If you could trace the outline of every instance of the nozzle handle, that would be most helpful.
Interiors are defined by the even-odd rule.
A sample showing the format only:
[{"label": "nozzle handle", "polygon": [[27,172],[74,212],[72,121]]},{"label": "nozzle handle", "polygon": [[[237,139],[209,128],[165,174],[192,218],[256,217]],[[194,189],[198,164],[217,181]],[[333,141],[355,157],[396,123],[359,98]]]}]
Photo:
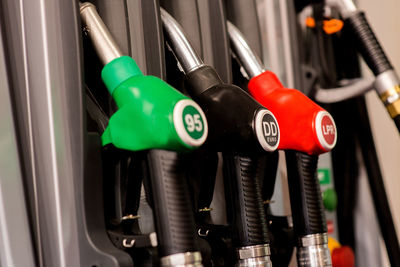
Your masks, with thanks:
[{"label": "nozzle handle", "polygon": [[232,223],[236,237],[233,242],[235,247],[244,247],[265,244],[269,243],[269,234],[267,226],[260,185],[259,186],[260,179],[258,175],[261,164],[257,156],[248,156],[232,153],[223,153],[224,165],[224,178],[226,190],[229,194],[227,197],[227,203],[230,207],[229,219]]},{"label": "nozzle handle", "polygon": [[294,228],[296,236],[300,238],[311,234],[326,233],[327,231],[326,221],[323,206],[320,187],[316,172],[317,170],[318,156],[310,155],[304,153],[291,150],[285,152],[287,168],[288,168],[288,180],[290,196],[290,200],[292,212]]},{"label": "nozzle handle", "polygon": [[181,157],[178,153],[169,151],[159,150],[150,150],[147,155],[148,169],[148,174],[146,178],[151,192],[151,202],[153,206],[154,217],[159,247],[160,257],[164,257],[174,254],[194,251],[198,251],[195,239],[195,230],[194,217],[188,193],[188,189],[183,169]]}]

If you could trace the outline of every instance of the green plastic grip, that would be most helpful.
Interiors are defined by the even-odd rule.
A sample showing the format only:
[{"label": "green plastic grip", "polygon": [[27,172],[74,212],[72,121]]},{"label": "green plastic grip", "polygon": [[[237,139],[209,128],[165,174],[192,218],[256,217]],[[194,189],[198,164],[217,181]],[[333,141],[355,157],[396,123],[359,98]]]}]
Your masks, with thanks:
[{"label": "green plastic grip", "polygon": [[207,136],[208,126],[204,113],[196,103],[157,77],[151,76],[144,76],[132,58],[124,56],[111,61],[102,69],[102,78],[118,106],[118,110],[113,114],[105,131],[102,136],[102,145],[112,144],[118,148],[134,151],[150,149],[159,149],[181,151],[193,149],[203,144]]},{"label": "green plastic grip", "polygon": [[115,59],[105,65],[103,69],[101,74],[103,81],[108,89],[111,95],[113,95],[114,90],[123,82],[128,79],[134,76],[143,76],[143,75],[140,69],[132,58],[128,56],[122,56]]}]

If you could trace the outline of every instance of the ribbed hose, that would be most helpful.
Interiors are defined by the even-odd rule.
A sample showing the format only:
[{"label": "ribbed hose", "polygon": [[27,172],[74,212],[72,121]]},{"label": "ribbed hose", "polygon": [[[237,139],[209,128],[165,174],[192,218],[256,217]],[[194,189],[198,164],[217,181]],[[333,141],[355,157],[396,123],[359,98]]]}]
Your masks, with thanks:
[{"label": "ribbed hose", "polygon": [[[346,21],[350,26],[352,30],[356,37],[358,47],[360,52],[367,64],[374,74],[376,76],[389,70],[394,70],[389,60],[385,54],[375,35],[369,25],[363,12],[357,12],[348,18]],[[383,100],[399,132],[400,132],[400,117],[398,109],[398,100],[394,102],[387,103]],[[375,87],[382,98],[382,90],[384,89],[385,93],[389,92],[394,88],[381,88]],[[393,86],[397,85],[397,78],[392,85]]]},{"label": "ribbed hose", "polygon": [[290,199],[295,232],[298,237],[307,235],[327,232],[327,228],[319,182],[316,175],[318,156],[311,156],[302,152],[290,151],[286,151],[286,159],[288,170],[288,176]]},{"label": "ribbed hose", "polygon": [[358,118],[356,126],[357,133],[361,146],[360,146],[367,173],[371,195],[374,203],[376,215],[378,220],[382,236],[385,243],[388,256],[390,262],[390,266],[395,267],[400,267],[400,250],[399,241],[397,237],[396,230],[385,187],[376,149],[369,119],[366,115],[368,111],[366,106],[365,99],[358,99],[357,104],[358,111],[357,114]]},{"label": "ribbed hose", "polygon": [[229,154],[224,154],[224,178],[227,188],[226,195],[230,195],[227,199],[227,206],[231,206],[231,214],[229,214],[236,236],[233,241],[236,247],[250,246],[269,243],[269,234],[266,222],[266,217],[264,212],[260,186],[259,185],[258,175],[260,163],[258,157],[247,157]]},{"label": "ribbed hose", "polygon": [[393,122],[394,121],[397,128],[400,134],[400,115],[397,115],[397,116],[393,118]]},{"label": "ribbed hose", "polygon": [[376,76],[384,72],[393,68],[390,62],[386,56],[382,48],[370,26],[363,12],[357,12],[345,20],[345,23],[349,24],[356,38],[358,48],[365,61],[374,74]]},{"label": "ribbed hose", "polygon": [[195,225],[186,182],[178,154],[170,151],[154,150],[150,150],[147,157],[149,173],[148,178],[150,179],[151,195],[152,202],[160,255],[161,257],[177,253],[181,253],[191,251],[198,251],[195,241]]}]

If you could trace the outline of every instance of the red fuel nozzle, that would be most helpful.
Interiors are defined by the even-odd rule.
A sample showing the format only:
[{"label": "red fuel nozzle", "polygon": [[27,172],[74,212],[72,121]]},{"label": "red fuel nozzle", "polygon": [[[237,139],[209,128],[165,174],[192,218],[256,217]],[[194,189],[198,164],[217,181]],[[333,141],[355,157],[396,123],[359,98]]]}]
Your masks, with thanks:
[{"label": "red fuel nozzle", "polygon": [[311,100],[298,90],[285,88],[274,73],[269,71],[266,71],[252,78],[248,84],[249,91],[255,99],[274,113],[279,123],[281,134],[281,139],[278,149],[290,149],[316,155],[330,151],[335,146],[337,138],[336,130],[336,126],[332,117],[329,113]]}]

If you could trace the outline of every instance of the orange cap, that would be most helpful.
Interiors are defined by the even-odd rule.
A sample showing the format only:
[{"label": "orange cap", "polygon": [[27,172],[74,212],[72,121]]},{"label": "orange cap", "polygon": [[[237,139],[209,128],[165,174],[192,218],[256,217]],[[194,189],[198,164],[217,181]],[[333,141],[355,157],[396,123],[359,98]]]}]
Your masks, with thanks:
[{"label": "orange cap", "polygon": [[[324,20],[323,24],[323,28],[326,34],[333,34],[338,32],[342,29],[344,24],[342,20],[336,19],[331,19],[329,20]],[[307,17],[305,22],[306,26],[310,28],[314,28],[316,24],[314,18],[310,17]]]}]

